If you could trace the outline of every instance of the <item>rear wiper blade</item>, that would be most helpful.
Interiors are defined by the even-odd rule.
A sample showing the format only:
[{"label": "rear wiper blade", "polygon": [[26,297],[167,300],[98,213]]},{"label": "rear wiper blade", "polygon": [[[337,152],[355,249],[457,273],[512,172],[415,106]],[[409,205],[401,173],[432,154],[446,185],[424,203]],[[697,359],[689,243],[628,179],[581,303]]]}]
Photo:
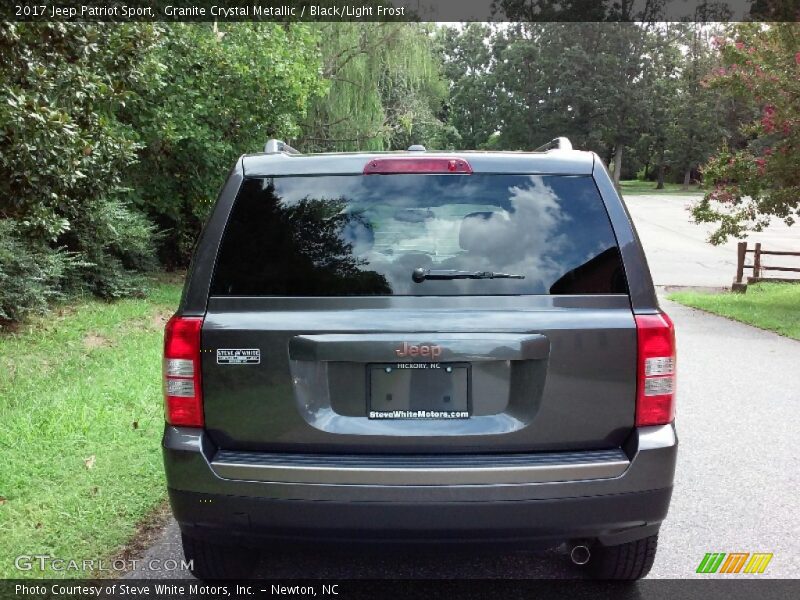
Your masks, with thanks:
[{"label": "rear wiper blade", "polygon": [[426,280],[441,280],[464,279],[493,279],[497,278],[524,279],[526,275],[518,274],[513,274],[485,271],[437,270],[418,268],[412,272],[412,278],[414,282],[420,283]]}]

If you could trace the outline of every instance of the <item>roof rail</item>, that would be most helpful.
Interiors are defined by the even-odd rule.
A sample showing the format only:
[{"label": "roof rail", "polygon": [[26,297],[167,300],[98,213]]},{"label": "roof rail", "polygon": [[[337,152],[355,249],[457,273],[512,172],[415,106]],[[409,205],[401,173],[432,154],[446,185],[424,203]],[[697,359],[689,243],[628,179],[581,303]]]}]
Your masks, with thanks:
[{"label": "roof rail", "polygon": [[565,137],[558,137],[536,148],[533,152],[544,152],[555,149],[562,150],[572,150],[573,148],[571,143],[569,139]]},{"label": "roof rail", "polygon": [[270,154],[284,153],[291,154],[300,154],[299,151],[280,140],[274,139],[269,139],[265,145],[264,150],[265,153]]}]

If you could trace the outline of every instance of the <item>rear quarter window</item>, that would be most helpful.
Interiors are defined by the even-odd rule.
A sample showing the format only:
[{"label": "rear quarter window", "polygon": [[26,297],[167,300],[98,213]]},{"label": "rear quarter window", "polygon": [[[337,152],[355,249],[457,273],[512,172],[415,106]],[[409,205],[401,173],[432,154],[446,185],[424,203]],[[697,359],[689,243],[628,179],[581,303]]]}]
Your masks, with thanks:
[{"label": "rear quarter window", "polygon": [[[628,293],[618,246],[604,204],[590,176],[563,176],[479,174],[467,175],[416,175],[406,174],[246,178],[236,199],[221,242],[211,288],[213,296],[490,295],[593,294]],[[521,274],[525,279],[468,279],[412,281],[414,269]]]}]

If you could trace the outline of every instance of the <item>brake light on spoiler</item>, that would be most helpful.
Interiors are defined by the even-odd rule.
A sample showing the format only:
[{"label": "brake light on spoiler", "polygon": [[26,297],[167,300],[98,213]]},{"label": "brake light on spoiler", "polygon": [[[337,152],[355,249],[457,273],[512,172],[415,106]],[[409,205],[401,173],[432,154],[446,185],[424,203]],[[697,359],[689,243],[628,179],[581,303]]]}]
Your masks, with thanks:
[{"label": "brake light on spoiler", "polygon": [[635,315],[637,331],[638,350],[637,365],[636,427],[668,424],[674,420],[676,350],[675,343],[674,326],[670,318],[664,313],[649,315]]},{"label": "brake light on spoiler", "polygon": [[472,174],[472,169],[469,163],[463,159],[451,157],[390,157],[371,160],[364,166],[363,175],[378,174]]},{"label": "brake light on spoiler", "polygon": [[204,427],[204,420],[202,392],[200,374],[200,340],[203,317],[187,317],[173,316],[168,322],[165,328],[163,369],[165,413],[166,420],[170,425],[192,427]]}]

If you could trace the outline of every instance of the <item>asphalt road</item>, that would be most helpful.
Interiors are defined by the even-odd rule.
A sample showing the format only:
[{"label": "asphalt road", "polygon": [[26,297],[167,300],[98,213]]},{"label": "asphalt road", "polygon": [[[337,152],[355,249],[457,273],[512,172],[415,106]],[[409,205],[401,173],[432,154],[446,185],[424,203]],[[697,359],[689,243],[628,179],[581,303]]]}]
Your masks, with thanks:
[{"label": "asphalt road", "polygon": [[[797,577],[800,573],[800,471],[797,460],[797,416],[800,405],[800,342],[664,301],[663,306],[676,322],[679,352],[679,375],[677,421],[681,446],[671,511],[662,529],[656,562],[650,578],[692,578],[705,552],[773,552],[774,557],[763,577]],[[554,551],[531,553],[477,553],[454,549],[420,552],[372,552],[366,555],[343,550],[272,551],[260,564],[256,576],[266,578],[318,577],[323,578],[548,578],[581,577],[583,573]],[[735,243],[715,249],[704,242],[707,233],[689,222],[683,207],[690,199],[671,196],[633,196],[627,200],[644,245],[657,285],[720,287],[729,285],[735,270]],[[179,534],[173,521],[140,562],[145,568],[152,559],[181,559]],[[757,238],[772,247],[797,247],[800,231],[787,232],[784,226]],[[180,576],[175,572],[144,569],[128,576],[160,578]]]},{"label": "asphalt road", "polygon": [[[736,272],[737,240],[733,239],[720,246],[712,246],[706,241],[714,228],[709,225],[692,223],[688,207],[698,200],[700,196],[667,195],[629,195],[625,199],[647,255],[656,286],[730,287]],[[774,219],[770,226],[762,232],[751,234],[747,239],[751,247],[756,242],[761,242],[764,249],[783,251],[797,251],[800,246],[800,226],[788,227],[780,220]],[[769,256],[763,263],[772,266],[800,266],[797,258]],[[781,276],[781,272],[772,272],[770,276]]]}]

